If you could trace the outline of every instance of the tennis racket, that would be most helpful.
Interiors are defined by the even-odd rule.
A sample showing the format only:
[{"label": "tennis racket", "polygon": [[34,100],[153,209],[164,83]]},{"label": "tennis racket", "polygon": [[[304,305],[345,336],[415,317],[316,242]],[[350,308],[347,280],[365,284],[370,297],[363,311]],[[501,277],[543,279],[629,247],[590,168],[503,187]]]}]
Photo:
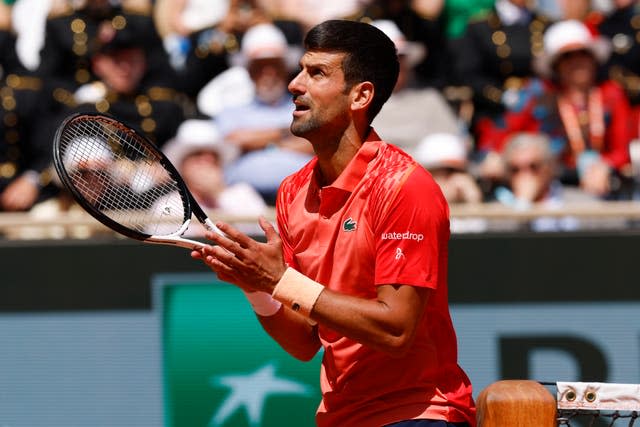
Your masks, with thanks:
[{"label": "tennis racket", "polygon": [[188,230],[193,215],[209,230],[223,234],[207,216],[195,200],[175,167],[159,149],[145,137],[130,127],[109,116],[91,113],[70,115],[61,123],[56,132],[53,147],[54,166],[61,181],[81,207],[101,223],[124,236],[148,243],[177,246],[193,250],[202,249],[204,243],[184,238],[184,233]]}]

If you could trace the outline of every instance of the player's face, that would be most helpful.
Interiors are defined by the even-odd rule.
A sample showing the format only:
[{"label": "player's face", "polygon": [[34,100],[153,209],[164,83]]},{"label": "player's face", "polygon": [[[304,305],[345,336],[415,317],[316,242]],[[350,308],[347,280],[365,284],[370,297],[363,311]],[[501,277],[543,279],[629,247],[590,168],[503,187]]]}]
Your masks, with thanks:
[{"label": "player's face", "polygon": [[317,51],[309,51],[304,54],[300,62],[301,70],[289,84],[289,90],[293,95],[295,107],[291,129],[294,135],[305,138],[312,142],[316,140],[326,140],[343,133],[350,120],[350,94],[344,76],[342,65],[345,54]]}]

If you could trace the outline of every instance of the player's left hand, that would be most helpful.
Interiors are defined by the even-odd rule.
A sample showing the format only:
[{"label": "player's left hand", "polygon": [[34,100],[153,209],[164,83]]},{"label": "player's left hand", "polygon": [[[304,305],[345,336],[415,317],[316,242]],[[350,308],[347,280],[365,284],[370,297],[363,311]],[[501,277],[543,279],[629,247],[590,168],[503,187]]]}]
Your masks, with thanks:
[{"label": "player's left hand", "polygon": [[283,258],[282,242],[275,228],[265,219],[261,217],[258,223],[265,233],[266,243],[258,242],[230,225],[222,222],[215,224],[225,235],[207,231],[206,237],[216,245],[207,245],[200,251],[192,251],[191,256],[196,259],[200,259],[214,271],[221,280],[234,284],[246,291],[263,291],[271,294],[273,289],[284,273],[287,268]]}]

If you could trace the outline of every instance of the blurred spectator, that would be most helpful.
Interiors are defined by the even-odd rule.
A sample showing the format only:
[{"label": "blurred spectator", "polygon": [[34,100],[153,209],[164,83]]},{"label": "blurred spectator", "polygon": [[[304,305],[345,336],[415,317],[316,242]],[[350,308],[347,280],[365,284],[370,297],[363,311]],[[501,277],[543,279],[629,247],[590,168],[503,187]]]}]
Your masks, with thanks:
[{"label": "blurred spectator", "polygon": [[[501,186],[496,189],[495,197],[497,201],[518,210],[527,210],[536,207],[550,210],[559,209],[572,204],[597,201],[594,197],[574,187],[563,186],[558,179],[558,165],[547,136],[539,133],[522,133],[516,134],[509,138],[502,156],[506,172],[506,186]],[[578,228],[578,219],[570,217],[553,217],[541,216],[534,219],[530,225],[534,231],[572,230]]]},{"label": "blurred spectator", "polygon": [[470,20],[485,15],[491,10],[496,0],[445,0],[442,15],[445,32],[445,43],[441,49],[446,49],[449,62],[449,75],[446,86],[442,90],[443,94],[463,125],[470,130],[473,115],[473,93],[471,88],[465,80],[456,75],[457,56],[461,50],[461,46],[465,43],[463,36]]},{"label": "blurred spectator", "polygon": [[584,23],[594,35],[598,33],[598,27],[604,16],[605,11],[609,8],[610,0],[538,0],[535,2],[537,10],[549,17],[555,22],[556,21],[573,19],[578,20]]},{"label": "blurred spectator", "polygon": [[460,39],[463,35],[470,20],[478,16],[482,16],[491,10],[495,3],[495,0],[445,0],[444,5],[443,14],[445,21],[445,33],[446,37],[452,40]]},{"label": "blurred spectator", "polygon": [[148,54],[155,39],[143,31],[131,31],[111,33],[111,38],[96,40],[94,44],[95,50],[91,55],[91,75],[96,76],[94,80],[78,88],[67,103],[67,108],[62,114],[66,115],[73,111],[96,112],[109,114],[139,130],[152,141],[160,146],[175,135],[177,128],[189,114],[185,109],[182,95],[171,88],[144,84],[150,72]]},{"label": "blurred spectator", "polygon": [[434,1],[432,8],[426,8],[423,3],[412,0],[370,0],[356,13],[347,17],[349,19],[367,22],[378,20],[388,20],[394,22],[407,40],[422,44],[425,54],[418,63],[414,64],[415,70],[416,83],[422,86],[434,87],[440,89],[450,82],[450,66],[451,62],[446,48],[445,37],[444,19],[442,13],[443,1]]},{"label": "blurred spectator", "polygon": [[16,37],[12,22],[12,7],[0,1],[0,77],[2,77],[12,73],[22,73],[24,68],[16,52]]},{"label": "blurred spectator", "polygon": [[251,185],[270,203],[274,202],[277,189],[282,179],[300,168],[311,158],[311,146],[306,140],[293,136],[289,130],[294,106],[291,95],[287,89],[290,72],[287,66],[288,45],[282,32],[272,24],[259,24],[248,30],[243,39],[242,52],[246,68],[253,83],[255,94],[248,104],[224,108],[216,115],[215,120],[221,132],[225,142],[238,148],[242,154],[238,159],[227,167],[227,179],[230,184],[245,182]]},{"label": "blurred spectator", "polygon": [[[224,180],[224,165],[236,155],[234,148],[224,144],[216,127],[210,120],[186,120],[180,127],[176,137],[167,144],[163,150],[169,159],[176,167],[183,178],[186,185],[200,206],[210,217],[215,218],[221,215],[229,215],[235,217],[234,224],[244,231],[255,233],[259,229],[255,218],[266,213],[267,207],[261,196],[249,184],[241,183],[228,186]],[[151,208],[151,212],[161,212],[168,206],[178,206],[182,204],[180,196],[177,192],[171,192],[158,198]],[[152,234],[167,234],[175,231],[175,225],[167,224],[152,224],[147,231]],[[192,221],[185,235],[191,237],[203,237],[206,228],[197,221]],[[242,221],[242,217],[247,217],[247,222]]]},{"label": "blurred spectator", "polygon": [[204,0],[156,0],[154,7],[153,17],[165,49],[169,55],[171,65],[177,72],[181,89],[193,97],[212,78],[227,68],[227,48],[235,49],[238,45],[232,42],[232,46],[225,46],[222,39],[214,36],[214,29],[229,11],[230,0],[210,1]]},{"label": "blurred spectator", "polygon": [[557,0],[561,14],[557,20],[577,20],[582,22],[585,24],[592,34],[596,35],[598,32],[598,28],[603,18],[603,14],[599,11],[594,9],[592,0]]},{"label": "blurred spectator", "polygon": [[243,106],[251,102],[255,95],[255,88],[248,71],[245,66],[238,65],[230,67],[215,77],[204,86],[198,93],[196,97],[196,104],[200,113],[209,117],[214,118],[223,110],[234,107]]},{"label": "blurred spectator", "polygon": [[[66,149],[62,160],[68,174],[76,188],[90,205],[99,207],[102,200],[111,200],[108,196],[116,188],[120,191],[130,191],[125,183],[116,183],[116,177],[112,176],[112,166],[116,160],[111,150],[107,145],[107,141],[99,138],[92,138],[90,142],[91,149],[87,154],[87,139],[77,139],[71,140]],[[113,208],[109,204],[106,208]]]},{"label": "blurred spectator", "polygon": [[474,111],[470,126],[474,136],[478,137],[486,125],[505,111],[506,106],[513,102],[517,92],[528,78],[535,75],[531,60],[542,53],[543,45],[543,34],[549,23],[548,19],[531,8],[528,0],[497,0],[491,10],[470,21],[455,53],[456,81],[471,88]]},{"label": "blurred spectator", "polygon": [[596,199],[581,190],[574,187],[564,187],[558,179],[560,170],[558,166],[557,159],[552,150],[549,137],[541,133],[519,133],[510,137],[501,156],[505,166],[507,187],[500,187],[496,193],[496,199],[505,204],[519,208],[528,208],[535,204],[543,204],[556,207],[563,203]]},{"label": "blurred spectator", "polygon": [[311,0],[256,0],[257,3],[273,17],[279,19],[291,20],[301,24],[305,33],[308,30],[313,26],[323,21],[330,19],[339,19],[356,13],[360,5],[364,3],[368,3],[372,0],[327,0],[323,1]]},{"label": "blurred spectator", "polygon": [[228,12],[231,0],[219,0],[215,1],[207,0],[155,0],[153,14],[160,36],[164,38],[172,34],[183,36],[188,36],[192,33],[218,24]]},{"label": "blurred spectator", "polygon": [[[278,2],[254,0],[231,0],[228,12],[216,29],[223,34],[230,35],[234,41],[235,53],[239,51],[244,34],[251,28],[259,24],[271,23],[279,29],[285,37],[288,44],[294,46],[300,46],[304,37],[305,29],[302,23],[294,17],[289,14],[281,14],[276,12],[272,7]],[[332,2],[312,2],[316,7],[327,4]],[[314,9],[310,4],[310,9]],[[299,1],[296,3],[303,3]]]},{"label": "blurred spectator", "polygon": [[425,53],[424,44],[408,41],[394,22],[390,20],[378,20],[371,23],[380,29],[393,40],[396,45],[400,66],[398,80],[392,95],[374,120],[373,126],[380,134],[385,135],[386,140],[409,151],[413,149],[424,136],[434,133],[446,133],[460,134],[462,126],[458,122],[457,117],[442,95],[440,91],[434,88],[422,87],[416,84],[414,66],[420,62]]},{"label": "blurred spectator", "polygon": [[[68,141],[62,156],[64,167],[77,192],[81,194],[85,202],[101,211],[133,209],[137,210],[150,208],[159,195],[167,192],[165,184],[166,175],[156,173],[163,168],[158,162],[152,163],[148,157],[142,161],[130,158],[112,149],[110,142],[105,136],[95,137],[82,136]],[[61,209],[68,210],[72,205],[66,205],[69,194],[65,187],[56,207],[49,203],[47,209]]]},{"label": "blurred spectator", "polygon": [[[247,69],[246,57],[242,51],[237,49],[237,43],[233,42],[234,49],[225,53],[229,67],[214,77],[209,74],[207,83],[197,92],[196,103],[200,112],[214,118],[221,110],[250,103],[255,95],[255,86]],[[293,74],[293,70],[297,69],[299,60],[302,50],[302,27],[296,22],[285,16],[270,17],[271,21],[267,22],[278,28],[285,37],[287,45],[285,56],[285,62],[288,73]],[[193,61],[189,68],[195,70],[202,70],[202,67],[197,66],[197,61]],[[214,28],[206,31],[210,34],[216,34],[219,30]],[[189,78],[190,81],[196,81],[198,78]],[[200,53],[195,55],[199,57]]]},{"label": "blurred spectator", "polygon": [[466,142],[456,134],[440,133],[434,133],[423,138],[412,153],[417,162],[429,171],[442,190],[445,197],[450,204],[463,203],[482,203],[482,193],[474,178],[468,170],[468,152]]},{"label": "blurred spectator", "polygon": [[150,13],[151,5],[149,0],[123,2],[107,0],[66,2],[63,8],[55,9],[55,14],[50,14],[46,20],[44,44],[40,53],[40,60],[36,72],[46,83],[46,89],[58,107],[72,101],[74,91],[95,78],[91,68],[92,55],[96,50],[95,44],[111,39],[121,33],[132,33],[138,36],[142,36],[151,41],[146,45],[147,65],[149,72],[145,75],[148,84],[168,85],[175,82],[175,77],[170,66],[166,52],[163,48]]},{"label": "blurred spectator", "polygon": [[282,31],[290,45],[301,45],[303,30],[300,23],[282,16],[272,16],[263,4],[255,0],[227,0],[220,2],[203,2],[195,0],[162,0],[156,7],[156,21],[162,30],[164,44],[172,59],[172,64],[177,71],[182,90],[194,98],[210,81],[233,65],[238,65],[235,59],[238,55],[243,35],[252,26],[263,23],[272,23]]},{"label": "blurred spectator", "polygon": [[55,193],[55,189],[51,184],[51,175],[49,169],[51,156],[50,151],[50,142],[36,137],[38,129],[35,119],[43,115],[41,96],[42,81],[29,75],[16,54],[15,47],[16,40],[14,34],[11,17],[11,8],[4,3],[0,3],[0,49],[2,53],[0,60],[1,69],[0,84],[0,211],[23,211],[31,209],[34,204],[50,197]]},{"label": "blurred spectator", "polygon": [[[613,81],[597,79],[597,67],[606,61],[609,50],[605,40],[592,35],[583,23],[572,19],[553,24],[547,31],[544,39],[545,53],[539,59],[537,66],[543,79],[534,79],[522,90],[518,99],[504,116],[494,122],[490,131],[486,132],[478,142],[482,150],[502,151],[507,138],[517,132],[542,132],[550,137],[553,152],[561,159],[563,183],[580,186],[589,193],[602,197],[624,197],[624,189],[620,184],[625,182],[629,164],[630,118],[629,104],[622,89]],[[489,156],[485,163],[485,171],[493,169],[486,164],[493,162],[494,156]]]},{"label": "blurred spectator", "polygon": [[637,139],[640,135],[639,129],[640,125],[640,4],[635,0],[613,0],[615,7],[611,13],[606,16],[599,26],[599,31],[601,35],[606,37],[611,41],[612,53],[606,65],[607,77],[621,84],[633,108],[632,135]]},{"label": "blurred spectator", "polygon": [[17,37],[16,50],[23,64],[30,70],[35,70],[39,64],[40,58],[40,50],[44,42],[45,24],[47,17],[50,13],[57,14],[56,10],[67,1],[65,0],[19,0],[14,3],[12,16]]},{"label": "blurred spectator", "polygon": [[237,155],[235,147],[225,144],[215,125],[210,120],[187,120],[181,125],[175,138],[166,145],[163,150],[167,156],[176,167],[196,200],[205,211],[217,209],[226,214],[239,216],[256,217],[266,212],[266,205],[263,199],[252,187],[245,183],[238,183],[231,185],[227,185],[224,179],[224,167]]}]

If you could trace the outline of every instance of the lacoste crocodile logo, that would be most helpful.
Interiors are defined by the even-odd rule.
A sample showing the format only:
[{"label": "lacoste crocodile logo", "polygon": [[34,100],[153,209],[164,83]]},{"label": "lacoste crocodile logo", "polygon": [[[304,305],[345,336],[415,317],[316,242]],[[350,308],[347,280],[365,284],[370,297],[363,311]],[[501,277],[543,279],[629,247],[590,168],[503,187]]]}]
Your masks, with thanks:
[{"label": "lacoste crocodile logo", "polygon": [[347,232],[351,232],[356,230],[357,228],[357,222],[352,219],[353,218],[347,218],[343,223],[343,231]]}]

